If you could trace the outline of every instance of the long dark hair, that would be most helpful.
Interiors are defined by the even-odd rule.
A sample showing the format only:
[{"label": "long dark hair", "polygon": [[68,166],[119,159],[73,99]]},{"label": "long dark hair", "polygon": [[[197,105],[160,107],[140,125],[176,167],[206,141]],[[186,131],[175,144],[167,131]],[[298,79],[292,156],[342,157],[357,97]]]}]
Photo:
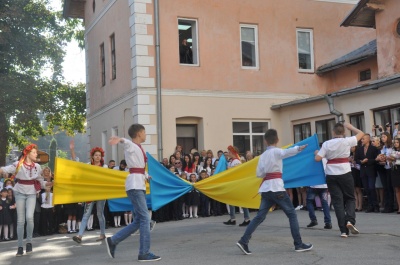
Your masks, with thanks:
[{"label": "long dark hair", "polygon": [[[184,157],[182,165],[182,170],[183,170],[187,167],[189,169],[191,169],[193,166],[192,160],[190,155],[186,154]],[[189,162],[187,163],[185,158],[187,157],[189,158]]]}]

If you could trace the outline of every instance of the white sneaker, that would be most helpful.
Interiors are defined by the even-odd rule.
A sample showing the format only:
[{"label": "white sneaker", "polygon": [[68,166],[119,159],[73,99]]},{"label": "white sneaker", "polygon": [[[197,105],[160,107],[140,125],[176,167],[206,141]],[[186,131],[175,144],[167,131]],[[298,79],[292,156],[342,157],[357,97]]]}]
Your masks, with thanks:
[{"label": "white sneaker", "polygon": [[194,218],[193,217],[192,214],[189,218],[190,219]]},{"label": "white sneaker", "polygon": [[303,207],[303,205],[299,205],[294,209],[297,210],[301,210]]},{"label": "white sneaker", "polygon": [[345,233],[341,233],[341,237],[343,238],[347,238],[349,236]]},{"label": "white sneaker", "polygon": [[352,224],[350,224],[352,223],[348,221],[346,226],[350,231],[352,234],[359,234],[359,230]]}]

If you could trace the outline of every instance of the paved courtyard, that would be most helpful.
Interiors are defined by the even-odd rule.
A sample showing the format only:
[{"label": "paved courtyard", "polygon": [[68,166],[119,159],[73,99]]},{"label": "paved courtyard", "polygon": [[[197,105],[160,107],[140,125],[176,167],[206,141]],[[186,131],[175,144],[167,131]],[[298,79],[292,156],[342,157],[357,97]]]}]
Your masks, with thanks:
[{"label": "paved courtyard", "polygon": [[[319,226],[312,228],[305,228],[309,221],[307,211],[298,211],[298,215],[303,241],[314,243],[314,249],[308,252],[295,253],[287,219],[282,211],[275,211],[268,215],[266,220],[258,229],[250,242],[249,247],[253,254],[248,256],[244,255],[235,244],[242,234],[245,228],[237,226],[226,226],[221,223],[227,220],[228,216],[204,218],[158,223],[152,233],[152,251],[163,258],[155,264],[185,265],[190,264],[218,265],[247,264],[315,264],[319,265],[340,264],[380,265],[399,264],[400,242],[400,216],[395,213],[391,214],[361,213],[357,215],[357,227],[362,234],[355,236],[350,236],[346,239],[341,238],[337,225],[334,220],[332,230],[323,230],[323,215],[321,211],[316,214],[320,222]],[[83,244],[79,245],[71,240],[72,235],[56,235],[45,237],[35,238],[33,242],[33,254],[15,257],[16,249],[16,241],[6,242],[0,242],[0,265],[14,264],[35,265],[43,264],[72,265],[133,264],[137,263],[138,245],[138,236],[132,236],[117,246],[115,259],[109,258],[104,242],[95,242],[99,230],[85,233]],[[110,228],[105,231],[108,236],[114,234],[118,229]],[[238,215],[238,221],[242,222],[242,217]],[[256,214],[252,211],[251,218]],[[331,212],[334,219],[334,212]]]}]

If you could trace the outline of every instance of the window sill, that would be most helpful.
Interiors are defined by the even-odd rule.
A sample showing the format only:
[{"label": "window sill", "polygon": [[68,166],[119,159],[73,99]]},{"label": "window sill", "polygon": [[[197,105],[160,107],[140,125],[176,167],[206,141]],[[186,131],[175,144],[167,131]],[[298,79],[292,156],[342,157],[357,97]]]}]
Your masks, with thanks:
[{"label": "window sill", "polygon": [[181,63],[178,65],[182,66],[195,67],[199,67],[199,64],[184,64]]}]

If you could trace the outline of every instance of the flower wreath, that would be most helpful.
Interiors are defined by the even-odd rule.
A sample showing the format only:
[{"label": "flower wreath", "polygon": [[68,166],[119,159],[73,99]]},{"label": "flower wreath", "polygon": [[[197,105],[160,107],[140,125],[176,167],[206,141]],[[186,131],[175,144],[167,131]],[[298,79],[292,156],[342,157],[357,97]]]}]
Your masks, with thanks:
[{"label": "flower wreath", "polygon": [[33,149],[35,149],[37,150],[38,148],[36,144],[29,144],[23,149],[22,154],[23,154],[16,167],[16,170],[14,174],[14,179],[23,164],[24,163],[27,156]]},{"label": "flower wreath", "polygon": [[[90,154],[91,158],[91,160],[96,152],[100,152],[101,154],[101,160],[100,162],[102,167],[104,164],[104,158],[103,160],[104,154],[104,150],[100,147],[95,147],[91,149]],[[93,165],[93,160],[92,163]]]},{"label": "flower wreath", "polygon": [[228,149],[227,147],[228,151],[229,151],[234,155],[236,159],[240,160],[240,157],[238,153],[235,148],[235,146],[234,148],[231,144],[229,147],[228,145]]}]

